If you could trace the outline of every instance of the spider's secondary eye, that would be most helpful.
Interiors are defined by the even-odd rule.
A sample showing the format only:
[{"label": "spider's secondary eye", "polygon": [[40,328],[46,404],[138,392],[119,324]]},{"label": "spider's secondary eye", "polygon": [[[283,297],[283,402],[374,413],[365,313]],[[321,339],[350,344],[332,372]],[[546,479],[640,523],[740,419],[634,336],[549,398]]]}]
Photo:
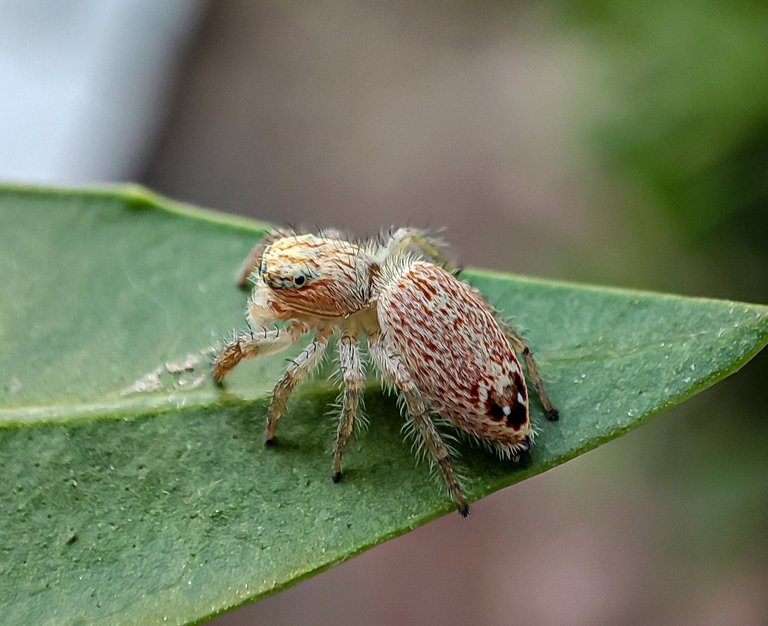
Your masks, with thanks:
[{"label": "spider's secondary eye", "polygon": [[294,278],[294,284],[298,287],[299,287],[303,286],[306,282],[306,278],[304,275],[300,274]]}]

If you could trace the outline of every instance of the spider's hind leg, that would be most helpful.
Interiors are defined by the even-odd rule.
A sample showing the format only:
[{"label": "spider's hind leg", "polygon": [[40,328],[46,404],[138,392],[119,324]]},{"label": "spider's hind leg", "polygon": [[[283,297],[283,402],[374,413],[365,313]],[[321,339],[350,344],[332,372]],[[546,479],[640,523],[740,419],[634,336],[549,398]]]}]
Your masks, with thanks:
[{"label": "spider's hind leg", "polygon": [[505,320],[501,314],[478,289],[472,288],[473,292],[485,302],[499,324],[501,329],[512,345],[513,349],[523,357],[528,376],[533,384],[547,419],[551,421],[559,421],[559,411],[553,404],[545,390],[537,364],[532,352],[524,338]]},{"label": "spider's hind leg", "polygon": [[547,419],[551,421],[557,421],[559,418],[559,412],[554,406],[548,395],[545,391],[541,377],[539,373],[537,365],[532,352],[523,337],[518,333],[506,322],[501,322],[502,328],[505,334],[512,344],[515,351],[522,355],[524,360],[528,375],[532,382],[539,398]]},{"label": "spider's hind leg", "polygon": [[450,451],[429,414],[427,403],[400,359],[396,356],[388,354],[381,341],[370,340],[369,351],[374,362],[381,371],[383,376],[399,390],[403,397],[409,418],[416,432],[421,439],[432,463],[438,468],[458,509],[460,515],[465,518],[469,513],[469,506],[463,494],[457,477],[452,465]]}]

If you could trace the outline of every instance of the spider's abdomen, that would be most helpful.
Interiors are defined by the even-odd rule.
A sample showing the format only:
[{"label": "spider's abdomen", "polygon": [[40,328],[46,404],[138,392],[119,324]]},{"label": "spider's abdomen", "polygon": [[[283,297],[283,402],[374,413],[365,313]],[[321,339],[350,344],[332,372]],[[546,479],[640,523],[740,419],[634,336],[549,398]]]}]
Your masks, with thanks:
[{"label": "spider's abdomen", "polygon": [[380,284],[377,312],[388,350],[400,356],[417,387],[428,400],[432,409],[460,428],[495,446],[503,455],[512,456],[527,448],[532,431],[528,410],[528,396],[523,373],[512,346],[487,304],[467,285],[436,265],[416,261],[389,270]]}]

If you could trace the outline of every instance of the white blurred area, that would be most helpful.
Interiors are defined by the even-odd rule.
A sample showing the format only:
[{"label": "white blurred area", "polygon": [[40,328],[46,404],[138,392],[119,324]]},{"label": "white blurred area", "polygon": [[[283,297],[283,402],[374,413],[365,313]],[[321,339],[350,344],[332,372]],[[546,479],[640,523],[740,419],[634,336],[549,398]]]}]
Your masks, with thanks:
[{"label": "white blurred area", "polygon": [[0,181],[75,184],[135,179],[152,148],[169,102],[169,89],[179,60],[204,13],[205,2],[195,0],[0,0]]}]

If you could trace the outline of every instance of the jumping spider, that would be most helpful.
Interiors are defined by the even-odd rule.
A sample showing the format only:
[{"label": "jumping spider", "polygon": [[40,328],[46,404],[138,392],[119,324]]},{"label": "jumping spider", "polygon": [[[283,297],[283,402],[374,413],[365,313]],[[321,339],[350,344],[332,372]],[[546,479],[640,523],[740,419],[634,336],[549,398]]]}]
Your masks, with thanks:
[{"label": "jumping spider", "polygon": [[[289,394],[320,364],[331,336],[339,329],[338,356],[341,383],[340,406],[332,472],[334,483],[341,478],[343,453],[357,419],[366,376],[357,341],[360,334],[367,336],[369,356],[385,382],[401,395],[406,421],[426,451],[431,463],[438,468],[462,517],[470,511],[451,463],[451,455],[431,416],[438,415],[491,448],[502,458],[516,460],[532,448],[534,432],[529,415],[529,400],[523,372],[515,353],[520,353],[548,418],[557,419],[557,412],[544,391],[533,356],[522,337],[501,320],[478,292],[455,277],[446,245],[421,229],[401,229],[371,242],[355,243],[335,231],[317,235],[275,232],[266,236],[250,253],[240,271],[239,284],[255,283],[248,307],[249,326],[265,330],[238,335],[218,352],[211,372],[218,383],[242,360],[282,351],[311,331],[313,338],[276,383],[266,418],[265,444],[274,443],[277,424],[285,412]],[[275,326],[275,322],[285,322],[283,329]]]}]

